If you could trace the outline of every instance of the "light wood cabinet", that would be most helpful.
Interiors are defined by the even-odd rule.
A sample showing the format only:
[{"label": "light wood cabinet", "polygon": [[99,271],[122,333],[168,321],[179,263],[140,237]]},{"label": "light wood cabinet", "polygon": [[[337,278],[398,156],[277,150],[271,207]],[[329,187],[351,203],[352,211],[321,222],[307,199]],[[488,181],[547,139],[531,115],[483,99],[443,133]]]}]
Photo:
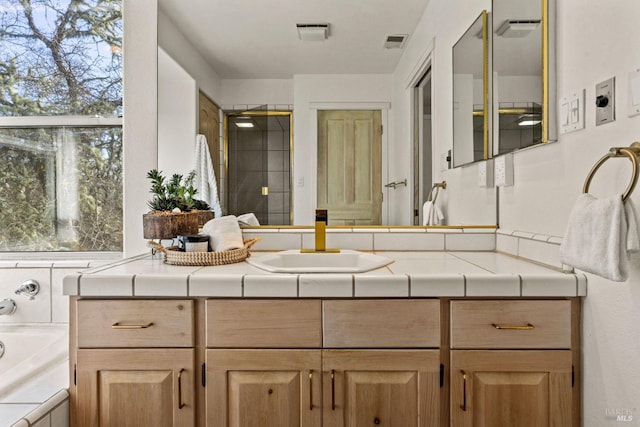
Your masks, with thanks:
[{"label": "light wood cabinet", "polygon": [[486,426],[500,426],[521,427],[574,426],[572,416],[573,409],[572,394],[572,356],[570,351],[544,350],[511,351],[493,350],[485,351],[473,350],[453,350],[451,356],[451,426],[459,427]]},{"label": "light wood cabinet", "polygon": [[255,426],[266,427],[321,427],[321,350],[262,350],[207,350],[206,420],[209,427]]},{"label": "light wood cabinet", "polygon": [[439,391],[440,355],[439,350],[324,350],[323,355],[323,422],[325,426],[338,427],[350,427],[376,425],[398,427],[423,427],[440,425],[439,410],[440,389]]},{"label": "light wood cabinet", "polygon": [[578,311],[577,302],[568,300],[550,301],[546,300],[534,301],[512,300],[480,301],[451,301],[450,404],[450,427],[508,426],[513,427],[571,427],[580,425],[579,402],[579,392],[575,383],[575,370],[579,363],[577,352],[579,335],[577,327]]},{"label": "light wood cabinet", "polygon": [[580,425],[580,304],[578,299],[502,300],[476,299],[218,299],[196,298],[174,299],[111,299],[74,297],[70,306],[71,427],[161,427],[165,426],[232,427],[357,427],[375,425],[396,427],[476,427],[499,426],[522,427],[576,427]]},{"label": "light wood cabinet", "polygon": [[75,299],[75,304],[71,304],[70,328],[77,333],[70,335],[72,372],[70,421],[73,427],[193,427],[196,422],[197,406],[195,389],[194,300],[121,300]]},{"label": "light wood cabinet", "polygon": [[82,349],[77,351],[77,386],[76,397],[77,425],[84,427],[189,427],[195,425],[195,409],[193,360],[194,354],[192,349],[167,349],[162,351],[154,350],[130,349],[125,350],[115,349],[86,350]]}]

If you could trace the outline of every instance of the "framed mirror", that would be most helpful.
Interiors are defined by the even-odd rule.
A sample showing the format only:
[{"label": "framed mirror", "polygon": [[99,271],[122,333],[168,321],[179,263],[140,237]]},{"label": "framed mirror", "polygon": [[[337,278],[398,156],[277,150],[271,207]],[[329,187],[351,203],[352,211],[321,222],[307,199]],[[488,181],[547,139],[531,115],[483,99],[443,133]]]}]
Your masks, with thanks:
[{"label": "framed mirror", "polygon": [[492,76],[493,116],[494,154],[499,155],[538,144],[549,142],[555,140],[555,85],[552,14],[553,0],[532,1],[528,0],[492,0]]},{"label": "framed mirror", "polygon": [[489,110],[488,81],[488,30],[487,25],[488,15],[484,10],[453,47],[453,151],[452,155],[453,167],[457,167],[489,158]]}]

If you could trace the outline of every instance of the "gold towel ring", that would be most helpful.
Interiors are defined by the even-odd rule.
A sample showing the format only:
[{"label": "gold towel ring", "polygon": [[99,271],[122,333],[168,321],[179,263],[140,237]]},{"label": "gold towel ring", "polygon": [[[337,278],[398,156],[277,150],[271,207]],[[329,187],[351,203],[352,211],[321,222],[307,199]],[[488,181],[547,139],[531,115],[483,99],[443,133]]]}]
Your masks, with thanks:
[{"label": "gold towel ring", "polygon": [[626,156],[632,161],[632,176],[631,180],[622,196],[622,200],[626,201],[635,188],[638,180],[638,159],[636,152],[640,148],[640,144],[636,142],[631,147],[617,148],[611,148],[610,152],[604,156],[592,167],[584,184],[583,189],[583,193],[588,193],[589,187],[594,176],[598,169],[609,159],[615,157],[621,157]]}]

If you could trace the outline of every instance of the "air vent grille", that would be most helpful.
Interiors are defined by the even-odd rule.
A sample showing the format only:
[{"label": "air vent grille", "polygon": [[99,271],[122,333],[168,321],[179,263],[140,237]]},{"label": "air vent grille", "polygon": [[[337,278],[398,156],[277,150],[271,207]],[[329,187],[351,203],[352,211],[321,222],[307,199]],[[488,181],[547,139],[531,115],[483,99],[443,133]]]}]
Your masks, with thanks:
[{"label": "air vent grille", "polygon": [[384,47],[388,49],[398,49],[403,47],[407,37],[407,35],[401,34],[399,35],[388,35],[385,40]]}]

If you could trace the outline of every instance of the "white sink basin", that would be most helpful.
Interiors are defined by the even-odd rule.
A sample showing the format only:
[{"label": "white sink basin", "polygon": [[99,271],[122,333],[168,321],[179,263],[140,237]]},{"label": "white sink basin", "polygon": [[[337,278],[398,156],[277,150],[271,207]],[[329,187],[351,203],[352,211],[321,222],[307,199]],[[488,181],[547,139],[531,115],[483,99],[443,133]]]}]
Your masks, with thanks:
[{"label": "white sink basin", "polygon": [[246,260],[249,264],[269,272],[284,273],[356,273],[369,271],[390,264],[393,260],[383,256],[351,250],[343,250],[339,253],[302,253],[298,250],[288,250],[262,256],[251,257]]}]

